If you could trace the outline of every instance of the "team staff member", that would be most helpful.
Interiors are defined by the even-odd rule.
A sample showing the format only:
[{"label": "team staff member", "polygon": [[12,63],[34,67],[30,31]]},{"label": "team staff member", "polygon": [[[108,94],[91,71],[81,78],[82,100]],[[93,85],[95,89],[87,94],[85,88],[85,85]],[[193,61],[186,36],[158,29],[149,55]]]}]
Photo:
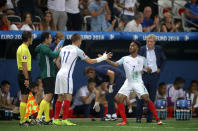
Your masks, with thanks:
[{"label": "team staff member", "polygon": [[32,37],[32,33],[28,31],[24,31],[22,34],[22,41],[23,43],[18,47],[16,55],[17,57],[17,66],[19,71],[18,76],[18,82],[21,92],[20,112],[20,125],[28,125],[30,124],[30,120],[29,119],[25,119],[25,114],[27,102],[29,91],[30,86],[31,82],[31,55],[29,51],[28,46],[32,44],[33,39]]},{"label": "team staff member", "polygon": [[106,122],[107,121],[112,120],[112,121],[117,120],[117,116],[115,112],[115,102],[119,101],[118,100],[118,97],[116,95],[123,84],[126,78],[124,74],[120,69],[113,67],[109,65],[99,65],[94,68],[89,66],[85,68],[84,73],[84,75],[88,77],[88,78],[95,79],[97,86],[101,86],[104,85],[105,82],[109,82],[109,90],[107,94],[106,92],[106,98],[108,102],[108,112],[105,117]]},{"label": "team staff member", "polygon": [[[156,43],[156,36],[152,34],[151,34],[146,37],[146,45],[142,46],[139,51],[139,55],[145,57],[147,60],[147,66],[151,68],[151,72],[144,72],[142,76],[142,78],[146,88],[147,88],[151,101],[154,102],[156,97],[157,87],[157,83],[159,79],[161,70],[162,70],[165,64],[166,58],[166,57],[161,46],[159,45],[155,45]],[[137,123],[141,123],[141,117],[143,113],[143,100],[139,99],[137,101],[137,116],[136,121]],[[151,111],[148,108],[147,118],[147,122],[150,123],[152,122],[153,115]]]},{"label": "team staff member", "polygon": [[42,43],[38,46],[36,47],[35,51],[38,53],[39,57],[39,64],[41,72],[41,76],[43,83],[44,91],[45,95],[43,100],[41,101],[40,105],[40,109],[38,113],[37,120],[37,122],[41,122],[42,113],[44,112],[45,116],[45,120],[43,123],[47,125],[52,123],[51,122],[49,115],[50,107],[50,103],[54,93],[55,83],[55,66],[53,60],[58,57],[60,52],[59,50],[54,53],[49,47],[52,41],[52,37],[50,33],[48,32],[43,32],[41,35],[41,39]]}]

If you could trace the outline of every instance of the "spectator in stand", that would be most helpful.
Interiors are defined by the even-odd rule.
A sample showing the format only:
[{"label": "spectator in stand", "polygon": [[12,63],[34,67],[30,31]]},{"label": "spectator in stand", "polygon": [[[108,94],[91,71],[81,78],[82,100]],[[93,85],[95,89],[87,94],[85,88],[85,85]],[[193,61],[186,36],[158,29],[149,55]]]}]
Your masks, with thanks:
[{"label": "spectator in stand", "polygon": [[131,22],[134,18],[134,16],[136,11],[136,7],[135,3],[136,5],[136,0],[116,0],[116,4],[121,8],[123,9],[121,13],[121,19],[126,25],[130,20]]},{"label": "spectator in stand", "polygon": [[22,19],[23,23],[22,21],[22,25],[21,30],[28,31],[35,30],[35,27],[32,22],[32,15],[29,13],[25,13]]},{"label": "spectator in stand", "polygon": [[168,12],[164,14],[164,23],[163,23],[161,28],[161,32],[178,32],[178,28],[180,27],[181,23],[179,22],[175,24],[172,23],[172,16],[170,12]]},{"label": "spectator in stand", "polygon": [[168,117],[173,117],[173,108],[176,101],[176,100],[180,99],[184,99],[185,97],[185,93],[183,89],[184,83],[185,85],[185,80],[181,77],[177,77],[174,82],[173,84],[168,84],[167,87],[167,94],[168,110]]},{"label": "spectator in stand", "polygon": [[156,99],[166,99],[167,93],[167,88],[165,83],[163,82],[162,81],[159,85],[156,96]]},{"label": "spectator in stand", "polygon": [[47,11],[45,11],[45,14],[43,19],[40,25],[40,30],[46,30],[44,31],[49,30],[53,30],[53,31],[57,30],[56,26],[53,21],[52,14],[51,12]]},{"label": "spectator in stand", "polygon": [[82,19],[79,8],[79,0],[66,0],[66,10],[68,17],[67,28],[68,30],[81,31],[82,27]]},{"label": "spectator in stand", "polygon": [[16,6],[15,1],[17,0],[7,0],[7,9],[6,13],[9,15],[14,15],[15,13],[15,8]]},{"label": "spectator in stand", "polygon": [[138,3],[139,1],[139,5],[138,9],[140,12],[144,12],[143,11],[146,6],[150,6],[152,9],[153,13],[152,14],[152,18],[153,18],[160,13],[158,13],[158,0],[139,0]]},{"label": "spectator in stand", "polygon": [[105,31],[107,28],[105,17],[105,13],[110,14],[110,9],[109,11],[108,5],[106,1],[99,0],[95,0],[93,1],[92,1],[88,7],[89,10],[92,17],[91,20],[91,31]]},{"label": "spectator in stand", "polygon": [[187,88],[187,94],[186,95],[187,99],[191,100],[192,104],[192,113],[196,115],[198,115],[198,81],[194,80],[192,80],[190,86],[188,90]]},{"label": "spectator in stand", "polygon": [[4,12],[7,8],[7,0],[0,0],[0,17],[3,13],[3,10]]},{"label": "spectator in stand", "polygon": [[126,32],[143,32],[142,25],[141,24],[143,21],[143,14],[140,12],[136,12],[135,17],[134,15],[134,20],[130,21],[126,26],[124,30]]},{"label": "spectator in stand", "polygon": [[57,28],[57,30],[66,30],[67,17],[66,9],[65,9],[66,7],[65,6],[66,0],[48,0],[48,1],[47,5],[49,10],[52,14],[53,19],[55,24],[56,24]]},{"label": "spectator in stand", "polygon": [[11,23],[8,19],[8,18],[6,14],[2,14],[1,16],[0,23],[0,30],[9,30],[10,28]]},{"label": "spectator in stand", "polygon": [[86,16],[90,15],[90,13],[88,9],[88,7],[90,3],[91,2],[94,0],[80,0],[79,2],[79,6],[80,12],[82,16]]},{"label": "spectator in stand", "polygon": [[10,87],[10,82],[9,82],[5,80],[4,79],[1,83],[0,96],[0,107],[6,109],[14,109],[15,106],[13,105],[12,104],[10,96],[10,91],[9,93]]},{"label": "spectator in stand", "polygon": [[[99,95],[100,97],[99,91],[95,88],[96,84],[96,83],[94,79],[89,79],[88,82],[87,86],[84,86],[79,89],[76,94],[74,98],[73,105],[72,104],[71,109],[74,109],[74,112],[79,112],[83,113],[85,118],[88,118],[90,114],[90,112],[93,107],[95,102],[101,103],[99,101]],[[103,119],[103,114],[101,116]],[[98,113],[100,110],[99,108]],[[102,111],[101,113],[103,113]]]},{"label": "spectator in stand", "polygon": [[197,26],[194,25],[190,23],[189,24],[190,27],[196,27],[194,28],[198,29],[198,1],[196,0],[190,0],[190,2],[189,2],[184,6],[185,8],[185,14],[186,16],[190,21],[191,22],[197,25]]},{"label": "spectator in stand", "polygon": [[109,22],[111,19],[111,14],[105,14],[106,23],[107,29],[104,31],[111,32],[109,31],[114,31],[114,27],[116,22],[116,19],[114,19],[111,23]]},{"label": "spectator in stand", "polygon": [[20,15],[23,16],[23,14],[26,14],[24,13],[28,12],[32,15],[33,19],[36,14],[36,9],[37,3],[36,5],[36,0],[19,0],[17,4],[17,6],[19,10]]},{"label": "spectator in stand", "polygon": [[152,10],[150,6],[146,6],[144,9],[143,13],[144,17],[142,25],[143,29],[143,32],[159,32],[159,24],[158,26],[159,22],[159,16],[155,16],[154,21],[151,17],[152,13]]}]

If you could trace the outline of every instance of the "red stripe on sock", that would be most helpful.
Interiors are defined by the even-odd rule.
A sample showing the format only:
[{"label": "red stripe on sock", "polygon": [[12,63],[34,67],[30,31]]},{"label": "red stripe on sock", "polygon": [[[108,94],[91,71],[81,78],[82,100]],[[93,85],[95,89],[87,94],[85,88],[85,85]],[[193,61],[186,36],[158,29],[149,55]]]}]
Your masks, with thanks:
[{"label": "red stripe on sock", "polygon": [[69,109],[71,102],[67,100],[64,100],[63,111],[63,115],[62,120],[64,120],[68,118],[69,114]]},{"label": "red stripe on sock", "polygon": [[62,106],[62,102],[57,100],[55,106],[55,110],[54,119],[59,119],[60,111]]},{"label": "red stripe on sock", "polygon": [[127,122],[127,120],[125,112],[125,107],[123,103],[119,103],[118,105],[118,109],[121,116],[124,122]]},{"label": "red stripe on sock", "polygon": [[155,117],[156,120],[160,120],[157,114],[157,112],[155,106],[151,100],[149,100],[147,104],[148,106],[148,107]]}]

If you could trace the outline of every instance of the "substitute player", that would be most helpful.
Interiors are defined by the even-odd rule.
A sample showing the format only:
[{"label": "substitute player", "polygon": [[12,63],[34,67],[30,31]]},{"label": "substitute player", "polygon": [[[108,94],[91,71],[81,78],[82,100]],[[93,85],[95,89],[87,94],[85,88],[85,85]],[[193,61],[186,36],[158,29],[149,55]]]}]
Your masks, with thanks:
[{"label": "substitute player", "polygon": [[[107,59],[111,57],[109,52],[109,54],[104,53],[103,56],[100,57],[96,59],[91,59],[87,56],[85,54],[80,48],[80,47],[82,40],[80,34],[75,33],[77,34],[73,34],[71,38],[72,44],[73,45],[70,45],[63,47],[58,58],[56,62],[58,67],[61,67],[56,77],[55,92],[55,94],[59,94],[58,99],[55,106],[55,112],[54,119],[53,123],[57,125],[62,125],[60,124],[69,125],[77,125],[73,123],[72,123],[68,120],[67,120],[69,113],[69,109],[72,98],[73,88],[73,81],[72,76],[74,68],[76,62],[78,57],[79,57],[86,62],[90,64],[93,64],[98,63]],[[62,101],[64,100],[63,108],[63,112],[62,121],[59,121],[59,116],[62,105]],[[97,104],[93,107],[99,107],[99,103],[94,103]]]},{"label": "substitute player", "polygon": [[30,90],[31,78],[32,80],[31,73],[31,55],[28,48],[32,43],[33,39],[32,37],[32,33],[28,31],[24,31],[22,34],[22,41],[23,43],[18,47],[16,55],[17,57],[17,64],[19,72],[17,78],[18,78],[18,82],[21,92],[20,112],[20,124],[18,125],[24,126],[22,125],[27,125],[31,124],[29,119],[25,119],[25,115],[27,103],[28,95]]},{"label": "substitute player", "polygon": [[119,66],[123,64],[123,65],[126,75],[127,80],[126,80],[124,84],[121,88],[118,93],[119,101],[118,108],[121,116],[123,120],[123,122],[116,124],[119,125],[125,125],[128,123],[127,120],[125,112],[125,108],[123,103],[127,96],[129,96],[130,92],[134,91],[136,92],[138,97],[140,98],[140,97],[147,103],[148,107],[151,111],[155,117],[158,125],[161,125],[162,123],[159,118],[157,114],[155,106],[151,100],[150,101],[148,92],[143,83],[142,76],[142,71],[144,70],[148,72],[152,71],[151,70],[146,64],[147,63],[145,58],[141,56],[138,55],[139,43],[140,42],[135,41],[130,44],[129,49],[130,54],[131,55],[122,57],[121,59],[116,62],[113,62],[108,59],[107,62],[108,63],[113,66]]},{"label": "substitute player", "polygon": [[[47,125],[51,124],[52,122],[49,116],[50,107],[50,103],[54,93],[55,83],[55,64],[53,61],[54,59],[58,57],[60,52],[59,50],[54,53],[49,47],[52,41],[52,37],[50,33],[48,32],[43,32],[41,35],[41,44],[36,47],[35,50],[38,53],[39,57],[39,64],[41,72],[41,76],[43,84],[44,92],[45,95],[43,100],[41,101],[40,105],[40,109],[38,113],[37,120],[37,122]],[[43,113],[44,111],[45,117],[45,121],[42,122],[41,118]]]}]

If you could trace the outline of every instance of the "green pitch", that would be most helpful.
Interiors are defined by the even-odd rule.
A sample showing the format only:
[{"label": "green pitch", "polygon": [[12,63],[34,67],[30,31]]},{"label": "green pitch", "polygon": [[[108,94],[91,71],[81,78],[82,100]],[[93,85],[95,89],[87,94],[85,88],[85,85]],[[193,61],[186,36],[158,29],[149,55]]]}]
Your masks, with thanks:
[{"label": "green pitch", "polygon": [[113,121],[104,122],[106,121],[101,121],[98,119],[95,121],[91,121],[91,119],[72,119],[70,120],[78,125],[76,126],[56,126],[52,125],[46,126],[39,126],[39,125],[28,127],[20,127],[18,124],[19,121],[0,121],[0,131],[189,131],[198,131],[198,119],[194,119],[187,121],[177,121],[173,119],[163,120],[164,124],[162,125],[156,125],[156,123],[146,123],[143,119],[141,124],[135,123],[135,119],[129,119],[129,124],[126,126],[116,126],[115,124],[121,121],[121,118],[120,120],[111,122]]}]

